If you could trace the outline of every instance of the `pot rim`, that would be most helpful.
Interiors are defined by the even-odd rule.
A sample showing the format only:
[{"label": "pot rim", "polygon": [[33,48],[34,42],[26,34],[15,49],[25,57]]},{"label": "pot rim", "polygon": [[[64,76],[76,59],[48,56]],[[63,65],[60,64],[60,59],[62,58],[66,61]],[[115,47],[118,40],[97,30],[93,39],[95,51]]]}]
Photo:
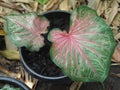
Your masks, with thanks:
[{"label": "pot rim", "polygon": [[14,85],[18,86],[23,89],[26,90],[30,90],[30,89],[26,84],[19,80],[12,77],[4,76],[0,76],[0,81],[5,82],[6,82],[7,85],[7,81],[10,85],[11,83],[14,87]]},{"label": "pot rim", "polygon": [[70,12],[62,10],[49,10],[51,11],[44,12],[40,15],[43,15],[53,13],[63,13],[70,14]]}]

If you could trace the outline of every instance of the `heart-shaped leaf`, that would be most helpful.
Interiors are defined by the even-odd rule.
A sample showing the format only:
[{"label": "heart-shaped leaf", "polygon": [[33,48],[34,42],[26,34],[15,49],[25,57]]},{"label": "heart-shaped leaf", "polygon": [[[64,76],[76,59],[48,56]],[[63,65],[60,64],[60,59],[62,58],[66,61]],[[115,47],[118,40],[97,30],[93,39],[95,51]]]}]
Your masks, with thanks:
[{"label": "heart-shaped leaf", "polygon": [[48,37],[49,41],[53,42],[52,46],[50,50],[50,54],[52,59],[55,64],[61,68],[65,75],[66,75],[72,79],[72,80],[76,81],[91,82],[96,81],[103,82],[106,78],[108,74],[110,65],[111,58],[114,50],[115,44],[112,31],[108,25],[107,25],[103,19],[98,16],[94,10],[85,6],[82,6],[74,10],[70,18],[71,22],[70,29],[68,33],[66,31],[62,31],[58,29],[55,29],[50,32]]},{"label": "heart-shaped leaf", "polygon": [[46,32],[48,25],[49,27],[49,22],[46,18],[42,17],[36,17],[38,16],[34,13],[28,13],[30,14],[16,15],[10,15],[6,17],[6,27],[5,25],[7,33],[13,43],[19,47],[25,46],[27,48],[32,51],[38,51],[40,47],[42,47],[44,44],[44,38],[40,35],[46,33],[47,31]]}]

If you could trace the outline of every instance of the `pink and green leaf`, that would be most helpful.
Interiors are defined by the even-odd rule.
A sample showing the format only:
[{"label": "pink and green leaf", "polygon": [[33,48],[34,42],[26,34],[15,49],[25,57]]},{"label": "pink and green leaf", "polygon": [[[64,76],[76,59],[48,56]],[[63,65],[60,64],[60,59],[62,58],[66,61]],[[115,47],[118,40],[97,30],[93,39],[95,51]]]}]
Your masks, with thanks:
[{"label": "pink and green leaf", "polygon": [[56,28],[49,33],[48,39],[53,43],[51,48],[50,50],[50,54],[52,59],[55,64],[61,68],[65,75],[66,75],[72,79],[73,80],[78,81],[91,82],[96,81],[103,82],[106,78],[108,74],[110,65],[111,58],[114,51],[115,44],[113,36],[112,31],[108,25],[106,24],[104,20],[97,15],[95,11],[85,6],[81,6],[73,11],[70,18],[71,22],[70,28],[68,33],[64,30],[65,31],[60,31],[62,30]]},{"label": "pink and green leaf", "polygon": [[46,18],[42,17],[38,17],[35,13],[28,13],[30,14],[16,15],[12,15],[6,16],[6,30],[8,35],[13,43],[19,47],[25,46],[27,48],[32,51],[38,51],[44,44],[44,37],[43,39],[42,34],[47,33],[47,27],[49,26],[49,22]]}]

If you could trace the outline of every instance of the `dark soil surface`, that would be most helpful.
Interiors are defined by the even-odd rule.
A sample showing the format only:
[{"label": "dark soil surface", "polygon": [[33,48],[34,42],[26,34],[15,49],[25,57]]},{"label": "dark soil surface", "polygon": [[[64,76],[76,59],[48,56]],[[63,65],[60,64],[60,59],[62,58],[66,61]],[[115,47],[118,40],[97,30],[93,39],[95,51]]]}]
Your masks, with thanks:
[{"label": "dark soil surface", "polygon": [[61,76],[62,75],[61,71],[51,60],[49,54],[49,47],[45,47],[47,46],[43,47],[39,52],[29,52],[29,51],[25,49],[24,52],[24,53],[28,55],[24,55],[27,57],[25,57],[27,61],[26,62],[30,68],[34,70],[36,72],[45,76]]}]

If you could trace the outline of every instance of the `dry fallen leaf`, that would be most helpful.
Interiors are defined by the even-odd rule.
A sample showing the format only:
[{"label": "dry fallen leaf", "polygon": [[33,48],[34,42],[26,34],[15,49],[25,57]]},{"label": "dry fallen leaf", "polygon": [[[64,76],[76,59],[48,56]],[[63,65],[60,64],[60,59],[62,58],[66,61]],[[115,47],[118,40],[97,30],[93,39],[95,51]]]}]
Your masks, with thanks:
[{"label": "dry fallen leaf", "polygon": [[27,12],[32,12],[32,8],[28,5],[22,4],[24,3],[19,3],[19,7],[20,6]]},{"label": "dry fallen leaf", "polygon": [[0,30],[0,36],[5,36],[6,34],[7,33],[3,30]]},{"label": "dry fallen leaf", "polygon": [[12,43],[7,35],[5,37],[6,49],[9,50],[17,50],[17,47]]},{"label": "dry fallen leaf", "polygon": [[28,3],[32,1],[33,0],[12,0],[12,2],[17,2],[24,3]]},{"label": "dry fallen leaf", "polygon": [[99,16],[103,14],[104,10],[104,2],[102,1],[100,1],[97,9],[97,13]]},{"label": "dry fallen leaf", "polygon": [[24,81],[27,86],[32,90],[36,90],[34,89],[38,81],[38,79],[34,78],[29,74],[21,67],[20,68],[22,81]]},{"label": "dry fallen leaf", "polygon": [[63,0],[60,5],[59,8],[61,10],[69,11],[67,10],[69,10],[68,1],[69,0]]},{"label": "dry fallen leaf", "polygon": [[21,76],[21,74],[19,73],[15,73],[10,71],[6,68],[0,65],[0,71],[10,76],[11,77],[19,79]]},{"label": "dry fallen leaf", "polygon": [[36,12],[38,8],[38,2],[34,1],[35,2],[31,2],[29,3],[32,8],[32,10]]},{"label": "dry fallen leaf", "polygon": [[75,9],[74,8],[76,7],[77,1],[78,0],[69,0],[69,8]]},{"label": "dry fallen leaf", "polygon": [[49,0],[48,3],[43,6],[44,10],[45,11],[50,10],[53,6],[54,8],[54,5],[59,1],[57,0]]},{"label": "dry fallen leaf", "polygon": [[120,0],[117,0],[118,3],[120,3]]},{"label": "dry fallen leaf", "polygon": [[8,3],[2,2],[0,0],[0,6],[4,7],[17,11],[22,12],[24,9],[19,6],[15,5],[17,4],[12,3]]},{"label": "dry fallen leaf", "polygon": [[100,0],[88,0],[88,6],[96,10],[97,10],[98,6],[99,6]]},{"label": "dry fallen leaf", "polygon": [[111,5],[111,11],[107,14],[109,15],[107,19],[106,18],[106,22],[110,25],[116,16],[118,12],[118,8],[119,6],[116,0],[114,0]]},{"label": "dry fallen leaf", "polygon": [[80,90],[80,88],[83,83],[84,82],[73,82],[72,85],[71,85],[69,90]]},{"label": "dry fallen leaf", "polygon": [[120,33],[119,33],[113,37],[116,39],[114,40],[119,41],[120,37]]},{"label": "dry fallen leaf", "polygon": [[115,26],[120,26],[120,13],[118,13],[113,21],[112,25]]},{"label": "dry fallen leaf", "polygon": [[112,57],[112,61],[115,62],[120,62],[120,48],[116,47],[114,53]]},{"label": "dry fallen leaf", "polygon": [[[118,40],[117,37],[115,37],[119,32],[118,27],[116,26],[112,27],[111,28],[115,39]],[[118,38],[119,38],[119,37],[118,36]]]},{"label": "dry fallen leaf", "polygon": [[0,55],[3,55],[1,56],[8,58],[6,59],[15,60],[20,60],[20,56],[18,51],[14,50],[2,50],[4,51],[0,51]]}]

